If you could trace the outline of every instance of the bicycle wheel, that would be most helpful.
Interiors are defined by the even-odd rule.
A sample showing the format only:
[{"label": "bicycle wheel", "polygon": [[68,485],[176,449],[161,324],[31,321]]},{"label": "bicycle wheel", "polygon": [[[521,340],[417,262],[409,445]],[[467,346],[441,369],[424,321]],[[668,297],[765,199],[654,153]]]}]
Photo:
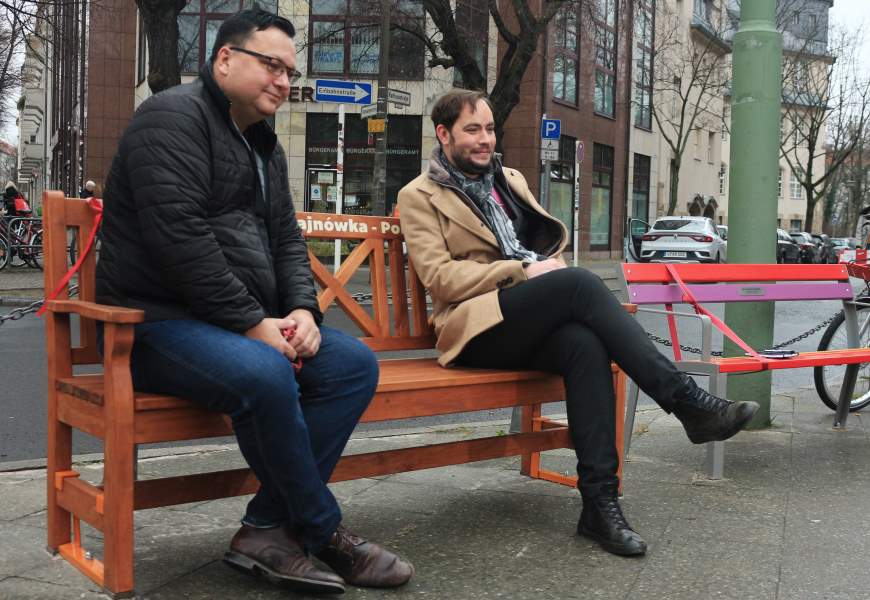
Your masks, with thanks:
[{"label": "bicycle wheel", "polygon": [[[846,369],[846,365],[828,365],[814,368],[814,380],[816,389],[823,403],[832,410],[836,410],[840,392]],[[817,349],[822,351],[848,348],[847,334],[844,315],[842,311],[827,328],[824,333]],[[849,410],[853,412],[860,410],[870,404],[870,364],[860,364]],[[857,314],[859,333],[859,347],[870,347],[870,306],[857,306]]]},{"label": "bicycle wheel", "polygon": [[30,239],[30,248],[28,249],[27,262],[35,268],[42,270],[43,268],[43,234],[42,230],[38,230]]},{"label": "bicycle wheel", "polygon": [[4,237],[0,234],[0,270],[6,267],[9,261],[10,255],[8,243]]}]

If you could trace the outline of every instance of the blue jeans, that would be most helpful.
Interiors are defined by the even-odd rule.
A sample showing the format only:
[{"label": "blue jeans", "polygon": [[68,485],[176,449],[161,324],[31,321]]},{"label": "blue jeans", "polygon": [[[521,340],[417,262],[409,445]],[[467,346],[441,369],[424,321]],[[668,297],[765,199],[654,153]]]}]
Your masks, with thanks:
[{"label": "blue jeans", "polygon": [[374,393],[378,378],[378,365],[373,353],[357,339],[327,327],[321,327],[322,342],[317,355],[303,360],[303,368],[297,373],[284,355],[263,343],[198,320],[169,320],[136,324],[131,366],[135,390],[186,397],[208,408],[230,415],[241,452],[262,485],[248,505],[243,522],[255,526],[292,525],[310,551],[317,552],[325,546],[341,520],[341,511],[327,484],[349,438]]}]

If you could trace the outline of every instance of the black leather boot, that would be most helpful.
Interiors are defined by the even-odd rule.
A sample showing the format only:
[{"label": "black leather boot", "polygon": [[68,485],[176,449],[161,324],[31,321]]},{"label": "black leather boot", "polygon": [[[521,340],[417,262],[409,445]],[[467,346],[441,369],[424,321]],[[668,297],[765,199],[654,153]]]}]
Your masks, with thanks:
[{"label": "black leather boot", "polygon": [[605,492],[601,495],[583,499],[583,506],[577,529],[578,534],[594,540],[599,543],[602,548],[611,553],[624,556],[640,556],[646,553],[647,545],[640,535],[631,528],[624,517],[615,492]]},{"label": "black leather boot", "polygon": [[675,398],[673,413],[682,423],[688,437],[693,443],[698,444],[714,441],[723,441],[733,436],[747,425],[760,407],[757,403],[749,401],[733,402],[713,395],[698,386],[688,375],[685,386]]}]

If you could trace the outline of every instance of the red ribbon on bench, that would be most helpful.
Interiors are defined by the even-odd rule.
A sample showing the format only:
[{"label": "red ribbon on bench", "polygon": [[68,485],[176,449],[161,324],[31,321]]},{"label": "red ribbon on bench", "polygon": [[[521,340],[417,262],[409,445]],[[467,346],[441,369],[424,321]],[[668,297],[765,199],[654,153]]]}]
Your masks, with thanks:
[{"label": "red ribbon on bench", "polygon": [[743,340],[729,327],[720,319],[708,310],[701,306],[688,287],[683,281],[674,265],[666,262],[665,267],[673,279],[681,289],[683,301],[691,304],[697,314],[702,314],[708,317],[715,326],[725,335],[751,356],[763,363],[763,369],[765,364],[772,360],[760,355]]},{"label": "red ribbon on bench", "polygon": [[[102,201],[97,198],[91,198],[87,199],[88,206],[95,211],[92,229],[89,238],[82,254],[67,272],[61,280],[57,287],[47,296],[46,301],[55,299],[67,285],[72,277],[80,268],[83,262],[93,247],[102,218],[103,208]],[[43,305],[35,315],[42,316],[47,309],[46,304]]]}]

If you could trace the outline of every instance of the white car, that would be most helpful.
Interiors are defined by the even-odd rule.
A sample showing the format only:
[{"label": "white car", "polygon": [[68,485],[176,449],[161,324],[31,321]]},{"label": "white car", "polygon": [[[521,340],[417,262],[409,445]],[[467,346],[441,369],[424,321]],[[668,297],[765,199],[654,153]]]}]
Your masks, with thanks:
[{"label": "white car", "polygon": [[717,263],[726,261],[726,243],[721,237],[712,220],[706,217],[682,216],[667,216],[657,219],[642,238],[640,256],[640,260],[644,262],[708,262]]}]

